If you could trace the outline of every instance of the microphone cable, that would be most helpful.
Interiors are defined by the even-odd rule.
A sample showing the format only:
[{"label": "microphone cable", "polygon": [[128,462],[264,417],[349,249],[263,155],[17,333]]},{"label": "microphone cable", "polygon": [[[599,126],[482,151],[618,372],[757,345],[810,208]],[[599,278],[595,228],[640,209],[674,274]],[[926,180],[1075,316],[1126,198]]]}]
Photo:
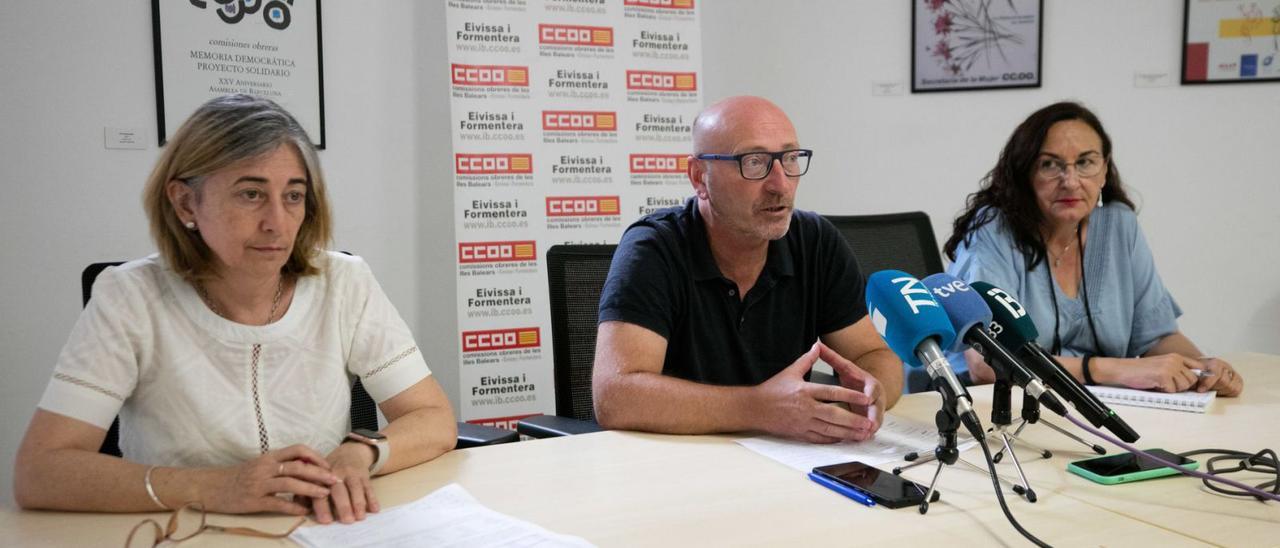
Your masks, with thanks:
[{"label": "microphone cable", "polygon": [[[1200,449],[1182,453],[1178,456],[1187,457],[1205,454],[1216,454],[1205,462],[1207,474],[1216,476],[1222,474],[1246,471],[1271,475],[1273,479],[1255,486],[1258,489],[1273,493],[1280,494],[1280,470],[1277,466],[1277,453],[1271,449],[1263,449],[1255,453],[1226,449]],[[1265,500],[1249,492],[1231,490],[1213,485],[1207,480],[1202,480],[1206,488],[1220,494],[1238,497],[1247,497]],[[1216,463],[1230,459],[1239,459],[1238,463],[1231,467],[1218,467]]]},{"label": "microphone cable", "polygon": [[[1270,492],[1210,473],[1208,474],[1187,468],[1150,454],[1100,431],[1081,421],[1069,413],[1066,418],[1079,427],[1127,451],[1174,469],[1183,474],[1201,479],[1206,485],[1211,481],[1217,481],[1239,489],[1244,492],[1233,493],[1223,489],[1210,489],[1214,491],[1239,496],[1252,496],[1263,502],[1267,500],[1280,501],[1280,486],[1273,482],[1261,485],[1265,489],[1269,484],[1274,492]],[[1253,462],[1255,468],[1270,466],[1271,472],[1276,470],[1275,451],[1264,450],[1254,455],[1233,450],[1226,458],[1243,456],[1248,458],[1245,462]],[[1243,462],[1240,466],[1230,472],[1250,468]],[[1271,459],[1266,458],[1268,452]],[[1203,450],[1207,452],[1216,450]]]},{"label": "microphone cable", "polygon": [[1004,497],[1002,488],[999,482],[999,477],[995,468],[993,458],[990,450],[985,442],[981,441],[977,444],[982,448],[989,473],[1000,507],[1005,516],[1010,523],[1020,534],[1040,548],[1051,548],[1051,546],[1033,535],[1024,528],[1015,518],[1009,509],[1006,501]]}]

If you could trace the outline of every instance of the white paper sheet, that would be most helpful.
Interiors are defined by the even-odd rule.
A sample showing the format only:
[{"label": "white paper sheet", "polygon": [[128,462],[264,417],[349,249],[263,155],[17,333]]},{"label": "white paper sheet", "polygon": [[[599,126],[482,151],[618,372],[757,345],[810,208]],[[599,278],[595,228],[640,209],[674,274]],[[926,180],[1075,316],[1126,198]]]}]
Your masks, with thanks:
[{"label": "white paper sheet", "polygon": [[306,527],[294,532],[289,538],[306,547],[358,547],[362,546],[411,547],[427,546],[436,547],[589,547],[593,545],[578,537],[556,534],[534,524],[516,519],[485,507],[458,484],[450,484],[416,501],[368,515],[365,520],[352,524],[334,524]]},{"label": "white paper sheet", "polygon": [[[884,422],[872,440],[860,442],[844,442],[833,444],[815,444],[769,436],[762,436],[734,440],[739,444],[760,454],[803,472],[810,472],[814,467],[853,461],[860,461],[873,466],[900,461],[905,454],[914,451],[930,455],[938,442],[937,428],[932,425],[886,414]],[[966,435],[960,435],[958,445],[960,452],[975,446],[974,440]]]}]

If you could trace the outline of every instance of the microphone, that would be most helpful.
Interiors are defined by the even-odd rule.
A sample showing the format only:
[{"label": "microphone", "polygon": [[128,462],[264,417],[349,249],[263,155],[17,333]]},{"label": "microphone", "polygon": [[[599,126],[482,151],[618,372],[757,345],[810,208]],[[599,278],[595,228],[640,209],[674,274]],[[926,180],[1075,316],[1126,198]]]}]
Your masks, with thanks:
[{"label": "microphone", "polygon": [[955,411],[975,439],[984,440],[982,427],[972,407],[971,397],[956,377],[941,349],[952,345],[955,338],[955,332],[942,308],[920,281],[909,274],[895,270],[883,270],[873,274],[867,279],[866,296],[868,313],[876,330],[895,354],[905,363],[913,367],[924,367],[943,393],[944,399],[954,402]]},{"label": "microphone", "polygon": [[1026,393],[1057,414],[1065,416],[1067,410],[1061,401],[1046,389],[1040,378],[1031,372],[988,332],[987,326],[991,323],[993,315],[991,310],[979,295],[960,279],[945,273],[938,273],[925,278],[922,282],[932,293],[948,317],[958,336],[950,351],[960,351],[970,346],[979,351],[990,365],[1005,377],[1022,387]]},{"label": "microphone", "polygon": [[998,341],[1007,348],[1014,348],[1025,364],[1048,384],[1052,389],[1069,402],[1088,420],[1095,426],[1105,427],[1127,442],[1135,442],[1140,436],[1112,410],[1079,383],[1058,361],[1035,342],[1038,332],[1023,306],[1007,292],[990,284],[978,281],[970,285],[989,306],[993,316],[992,329]]}]

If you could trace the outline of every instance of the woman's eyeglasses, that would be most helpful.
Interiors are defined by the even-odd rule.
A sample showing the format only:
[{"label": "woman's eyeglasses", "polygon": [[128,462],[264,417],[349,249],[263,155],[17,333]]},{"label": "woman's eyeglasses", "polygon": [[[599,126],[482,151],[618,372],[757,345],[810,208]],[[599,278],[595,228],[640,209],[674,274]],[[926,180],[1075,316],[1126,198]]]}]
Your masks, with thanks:
[{"label": "woman's eyeglasses", "polygon": [[1078,177],[1086,178],[1095,176],[1102,172],[1103,168],[1107,163],[1103,157],[1095,153],[1091,153],[1080,157],[1073,164],[1068,164],[1060,159],[1052,157],[1041,157],[1035,164],[1036,175],[1043,180],[1050,181],[1065,177],[1069,168],[1073,167]]},{"label": "woman's eyeglasses", "polygon": [[149,518],[142,521],[133,527],[126,540],[126,548],[141,546],[153,548],[165,542],[179,543],[190,539],[204,532],[209,531],[261,538],[286,538],[307,520],[304,516],[282,533],[272,533],[246,527],[226,527],[208,524],[206,520],[207,512],[200,502],[189,502],[173,511],[166,526],[162,528],[159,522]]}]

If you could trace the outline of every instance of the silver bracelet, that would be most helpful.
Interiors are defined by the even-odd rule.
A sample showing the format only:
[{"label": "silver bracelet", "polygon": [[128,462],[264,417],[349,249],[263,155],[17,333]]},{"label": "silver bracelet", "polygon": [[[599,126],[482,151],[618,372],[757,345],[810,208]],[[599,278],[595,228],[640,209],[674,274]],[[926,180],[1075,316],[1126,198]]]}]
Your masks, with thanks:
[{"label": "silver bracelet", "polygon": [[153,471],[158,466],[151,466],[146,471],[144,475],[144,483],[147,493],[151,499],[157,506],[166,511],[171,510],[158,497],[153,488],[151,480],[151,475]]}]

